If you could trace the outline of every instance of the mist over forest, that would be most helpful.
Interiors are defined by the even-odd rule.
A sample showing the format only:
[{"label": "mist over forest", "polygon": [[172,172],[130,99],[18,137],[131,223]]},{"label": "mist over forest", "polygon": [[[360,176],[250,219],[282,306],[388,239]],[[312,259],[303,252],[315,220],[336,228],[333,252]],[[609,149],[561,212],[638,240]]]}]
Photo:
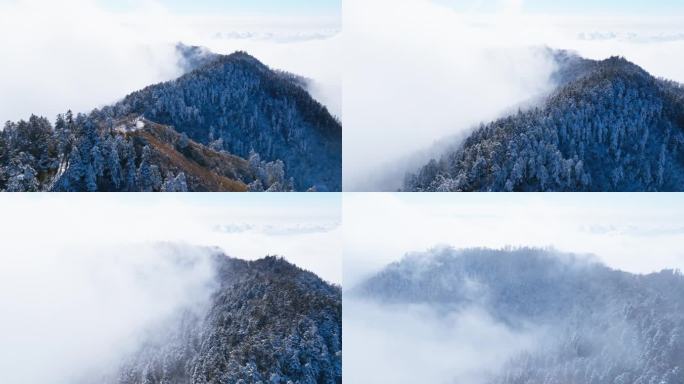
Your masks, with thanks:
[{"label": "mist over forest", "polygon": [[684,278],[679,270],[668,270],[644,275],[627,273],[607,267],[593,256],[572,254],[540,248],[470,249],[437,248],[427,252],[409,254],[345,292],[345,343],[347,347],[345,366],[347,377],[360,382],[371,382],[385,377],[397,382],[413,382],[417,380],[444,383],[465,381],[475,383],[539,383],[562,382],[605,383],[677,383],[682,381],[682,333],[684,321],[681,314]]},{"label": "mist over forest", "polygon": [[220,249],[167,243],[95,249],[75,249],[56,260],[34,256],[30,268],[8,267],[13,276],[3,275],[2,291],[13,293],[0,296],[0,303],[6,311],[2,335],[3,381],[31,383],[161,383],[261,382],[339,383],[341,379],[341,289],[324,281],[317,276],[275,256],[249,261],[228,257]]}]

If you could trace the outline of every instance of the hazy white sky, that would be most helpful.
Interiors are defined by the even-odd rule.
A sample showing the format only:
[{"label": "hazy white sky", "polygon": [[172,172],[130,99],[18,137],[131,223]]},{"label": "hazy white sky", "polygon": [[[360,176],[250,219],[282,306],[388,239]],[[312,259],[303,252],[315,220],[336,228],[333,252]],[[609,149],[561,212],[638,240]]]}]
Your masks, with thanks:
[{"label": "hazy white sky", "polygon": [[442,194],[417,193],[389,194],[378,193],[367,194],[345,194],[343,211],[344,219],[344,286],[350,288],[361,278],[380,269],[391,262],[399,260],[408,252],[423,251],[436,246],[448,245],[458,248],[477,247],[534,246],[541,247],[552,246],[562,251],[577,253],[591,253],[611,267],[637,273],[647,273],[668,268],[684,269],[684,250],[681,246],[684,242],[684,196],[677,194]]},{"label": "hazy white sky", "polygon": [[[196,0],[192,1],[182,0],[157,0],[157,2],[176,12],[199,13],[217,13],[232,14],[236,13],[251,14],[264,14],[269,15],[286,13],[293,14],[317,14],[334,16],[341,13],[342,0],[224,0]],[[105,7],[115,10],[126,11],[134,8],[139,4],[140,0],[97,0]]]},{"label": "hazy white sky", "polygon": [[406,171],[397,160],[430,147],[450,136],[468,131],[481,122],[489,122],[550,89],[549,76],[555,66],[537,48],[547,46],[552,48],[574,50],[588,58],[603,59],[613,55],[621,55],[642,66],[654,75],[684,82],[684,67],[679,64],[684,58],[684,13],[672,11],[683,7],[678,1],[651,6],[660,12],[642,12],[645,6],[656,2],[590,2],[601,6],[572,5],[570,1],[561,2],[518,0],[485,1],[433,0],[346,0],[344,10],[345,61],[344,92],[344,190],[378,190],[378,180],[389,171],[395,172],[394,183],[383,183],[386,190],[397,190]]},{"label": "hazy white sky", "polygon": [[633,15],[637,14],[664,15],[684,11],[684,3],[678,0],[660,0],[656,2],[649,0],[557,0],[553,1],[543,0],[435,0],[435,2],[450,6],[460,11],[478,12],[489,12],[496,11],[503,7],[532,13],[547,14],[580,14],[585,15],[589,14],[618,15]]},{"label": "hazy white sky", "polygon": [[341,10],[333,6],[338,0],[319,0],[305,12],[295,12],[303,7],[300,1],[276,3],[271,0],[218,2],[214,1],[186,2],[155,0],[116,2],[97,0],[0,0],[0,34],[5,37],[0,44],[4,59],[0,63],[0,121],[26,119],[33,113],[51,118],[70,109],[78,113],[115,102],[129,93],[155,83],[175,78],[180,74],[173,45],[180,41],[186,44],[206,46],[218,53],[231,53],[236,50],[245,50],[273,68],[290,71],[315,80],[313,95],[337,115],[341,114],[341,88],[340,39],[336,37],[341,29]]},{"label": "hazy white sky", "polygon": [[110,246],[145,244],[160,242],[175,242],[201,246],[218,246],[230,256],[245,259],[255,259],[270,255],[280,255],[301,267],[310,270],[330,282],[339,283],[341,279],[341,251],[340,226],[341,194],[276,194],[272,195],[228,194],[175,194],[147,196],[143,194],[82,194],[0,195],[0,209],[5,217],[13,219],[0,222],[0,232],[5,240],[0,245],[0,260],[6,269],[9,260],[20,258],[60,257],[65,250],[85,247],[105,249]]}]

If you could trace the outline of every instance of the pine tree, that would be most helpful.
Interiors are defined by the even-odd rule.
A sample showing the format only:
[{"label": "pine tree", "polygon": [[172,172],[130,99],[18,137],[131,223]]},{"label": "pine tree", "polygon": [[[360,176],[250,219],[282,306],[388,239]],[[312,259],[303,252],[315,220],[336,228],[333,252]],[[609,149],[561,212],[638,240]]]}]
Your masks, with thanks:
[{"label": "pine tree", "polygon": [[110,143],[109,155],[107,165],[108,170],[109,168],[110,180],[115,189],[118,190],[121,186],[123,179],[123,171],[121,167],[121,163],[119,155],[118,146],[118,140],[111,140]]}]

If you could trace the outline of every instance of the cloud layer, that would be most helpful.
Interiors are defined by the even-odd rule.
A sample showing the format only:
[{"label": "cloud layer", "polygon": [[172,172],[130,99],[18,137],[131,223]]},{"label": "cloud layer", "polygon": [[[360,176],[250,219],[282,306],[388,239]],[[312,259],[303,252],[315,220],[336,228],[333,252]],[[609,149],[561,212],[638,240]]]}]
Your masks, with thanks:
[{"label": "cloud layer", "polygon": [[213,272],[206,250],[188,247],[126,246],[87,249],[80,247],[55,252],[47,248],[41,254],[21,255],[3,245],[0,273],[0,315],[4,321],[0,333],[0,377],[3,382],[32,384],[48,382],[60,384],[88,381],[114,371],[127,353],[135,349],[143,333],[158,326],[182,310],[199,310],[207,301],[213,281]]},{"label": "cloud layer", "polygon": [[521,331],[517,332],[494,320],[484,311],[474,307],[455,313],[448,314],[425,306],[389,306],[365,301],[361,299],[345,296],[344,305],[344,380],[355,383],[371,383],[388,382],[400,384],[408,384],[421,382],[439,384],[460,383],[483,384],[512,357],[536,343],[539,335]]},{"label": "cloud layer", "polygon": [[136,17],[149,19],[149,24],[135,28],[125,25],[123,20],[97,7],[95,1],[85,0],[48,1],[36,0],[18,0],[0,4],[0,34],[7,37],[0,45],[4,53],[4,58],[0,64],[0,115],[2,121],[28,118],[32,113],[46,116],[53,120],[57,113],[63,113],[68,109],[80,112],[87,112],[94,108],[115,101],[130,92],[150,84],[173,78],[181,72],[176,66],[177,59],[172,45],[166,44],[168,37],[163,35],[163,30],[169,30],[173,24],[173,18],[157,9],[143,9]]}]

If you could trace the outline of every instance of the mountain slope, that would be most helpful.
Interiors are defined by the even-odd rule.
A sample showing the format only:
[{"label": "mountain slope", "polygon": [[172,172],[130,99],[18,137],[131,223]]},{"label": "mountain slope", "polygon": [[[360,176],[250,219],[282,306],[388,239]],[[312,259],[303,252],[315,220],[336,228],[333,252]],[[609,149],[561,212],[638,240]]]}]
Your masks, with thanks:
[{"label": "mountain slope", "polygon": [[218,284],[206,313],[199,314],[186,313],[176,325],[160,336],[151,337],[145,345],[122,366],[118,377],[104,381],[122,384],[189,383],[309,383],[332,384],[341,383],[341,290],[324,282],[312,273],[304,271],[278,258],[270,257],[251,262],[234,259],[219,255],[216,259]]},{"label": "mountain slope", "polygon": [[156,165],[162,175],[170,173],[175,174],[184,173],[189,190],[196,191],[214,191],[243,192],[248,190],[247,183],[254,179],[255,175],[247,160],[224,152],[218,152],[200,144],[185,139],[173,129],[165,126],[145,121],[145,128],[128,133],[134,144],[134,150],[142,152],[147,145],[150,149],[150,163]]},{"label": "mountain slope", "polygon": [[215,143],[220,147],[241,157],[247,157],[252,150],[268,161],[283,160],[288,173],[293,177],[296,189],[306,189],[313,186],[320,190],[341,190],[341,125],[324,107],[310,97],[305,88],[306,81],[296,76],[273,71],[246,53],[238,52],[233,54],[211,59],[204,65],[173,81],[151,86],[127,96],[124,100],[102,112],[116,116],[137,114],[155,122],[172,126],[178,131],[203,144]]},{"label": "mountain slope", "polygon": [[602,61],[589,61],[562,51],[555,54],[559,67],[553,78],[560,86],[536,108],[483,125],[472,133],[457,150],[427,164],[416,173],[407,176],[403,189],[415,191],[684,191],[684,91],[680,85],[653,77],[642,69],[624,59],[615,57]]},{"label": "mountain slope", "polygon": [[684,277],[678,271],[667,271],[646,275],[636,275],[611,269],[585,257],[545,250],[524,248],[513,250],[470,249],[466,250],[441,249],[426,254],[410,256],[389,266],[357,287],[352,293],[381,303],[430,305],[446,316],[474,306],[482,308],[511,330],[548,329],[543,343],[511,359],[500,372],[488,381],[492,384],[553,383],[680,383],[684,378]]}]

